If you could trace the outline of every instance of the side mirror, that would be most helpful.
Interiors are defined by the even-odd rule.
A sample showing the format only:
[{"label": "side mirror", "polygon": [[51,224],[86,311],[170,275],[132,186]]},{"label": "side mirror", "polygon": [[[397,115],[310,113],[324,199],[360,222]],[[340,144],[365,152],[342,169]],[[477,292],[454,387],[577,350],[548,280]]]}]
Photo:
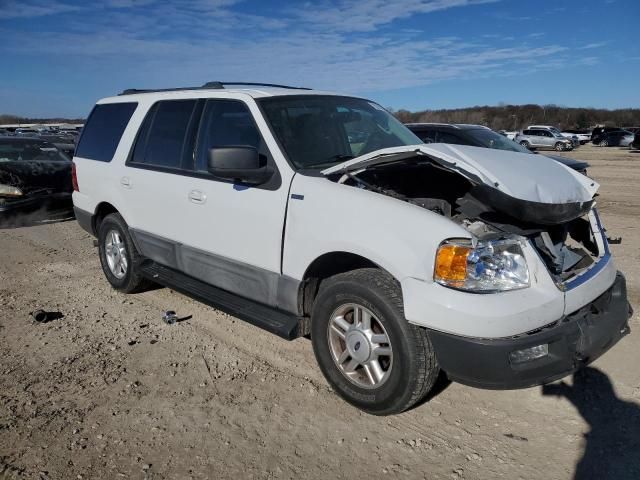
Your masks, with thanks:
[{"label": "side mirror", "polygon": [[266,182],[274,175],[274,169],[267,165],[261,165],[261,159],[259,153],[254,147],[246,146],[236,146],[232,147],[225,147],[211,148],[208,153],[208,171],[215,177],[240,183],[252,185],[258,185]]}]

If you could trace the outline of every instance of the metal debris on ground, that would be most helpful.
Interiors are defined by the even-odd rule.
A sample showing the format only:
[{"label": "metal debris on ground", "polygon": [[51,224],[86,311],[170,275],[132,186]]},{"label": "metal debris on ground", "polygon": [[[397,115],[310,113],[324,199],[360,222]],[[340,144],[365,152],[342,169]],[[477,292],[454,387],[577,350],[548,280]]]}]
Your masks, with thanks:
[{"label": "metal debris on ground", "polygon": [[169,310],[163,313],[162,319],[166,324],[171,325],[176,323],[177,321],[177,315],[175,311]]}]

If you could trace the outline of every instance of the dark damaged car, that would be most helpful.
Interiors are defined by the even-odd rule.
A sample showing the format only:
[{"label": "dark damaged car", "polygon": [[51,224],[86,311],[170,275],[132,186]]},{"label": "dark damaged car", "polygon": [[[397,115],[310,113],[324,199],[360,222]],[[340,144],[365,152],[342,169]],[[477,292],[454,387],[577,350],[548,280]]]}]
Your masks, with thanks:
[{"label": "dark damaged car", "polygon": [[72,164],[69,158],[51,143],[37,138],[4,137],[0,139],[0,227],[29,225],[34,223],[73,218],[72,191]]}]

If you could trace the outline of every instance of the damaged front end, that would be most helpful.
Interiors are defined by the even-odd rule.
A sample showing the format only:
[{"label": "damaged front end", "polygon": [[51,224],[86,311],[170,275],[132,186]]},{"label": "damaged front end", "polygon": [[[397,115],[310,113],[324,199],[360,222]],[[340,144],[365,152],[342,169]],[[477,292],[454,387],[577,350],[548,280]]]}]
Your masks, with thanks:
[{"label": "damaged front end", "polygon": [[[562,290],[569,288],[574,280],[584,275],[609,254],[607,243],[594,206],[594,199],[598,186],[592,179],[578,174],[550,159],[531,160],[530,155],[469,147],[446,145],[431,145],[388,149],[346,162],[323,172],[336,182],[370,190],[404,201],[444,216],[461,225],[472,234],[476,258],[487,244],[492,250],[507,242],[528,241],[536,250],[557,286]],[[486,261],[471,265],[473,274],[478,270],[478,278],[460,278],[455,271],[450,271],[443,284],[464,290],[470,281],[481,286],[474,291],[492,291],[491,287],[482,288],[482,279],[497,273],[484,270],[499,261],[510,262],[511,278],[495,280],[502,290],[523,288],[528,282],[518,265],[518,247],[514,246],[501,256],[493,256]],[[461,243],[457,248],[465,255],[462,260],[467,267],[474,258]],[[450,255],[447,261],[456,261]]]}]

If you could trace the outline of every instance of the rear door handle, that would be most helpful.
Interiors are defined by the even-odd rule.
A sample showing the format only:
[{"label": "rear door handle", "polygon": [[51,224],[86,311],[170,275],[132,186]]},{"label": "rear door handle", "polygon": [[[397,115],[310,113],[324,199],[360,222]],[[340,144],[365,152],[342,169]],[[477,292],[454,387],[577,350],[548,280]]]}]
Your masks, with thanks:
[{"label": "rear door handle", "polygon": [[130,177],[122,177],[120,180],[121,185],[126,188],[131,188],[131,182],[129,178]]},{"label": "rear door handle", "polygon": [[206,195],[202,192],[198,190],[193,190],[191,191],[190,191],[188,196],[190,201],[193,203],[200,204],[204,204],[206,201]]}]

